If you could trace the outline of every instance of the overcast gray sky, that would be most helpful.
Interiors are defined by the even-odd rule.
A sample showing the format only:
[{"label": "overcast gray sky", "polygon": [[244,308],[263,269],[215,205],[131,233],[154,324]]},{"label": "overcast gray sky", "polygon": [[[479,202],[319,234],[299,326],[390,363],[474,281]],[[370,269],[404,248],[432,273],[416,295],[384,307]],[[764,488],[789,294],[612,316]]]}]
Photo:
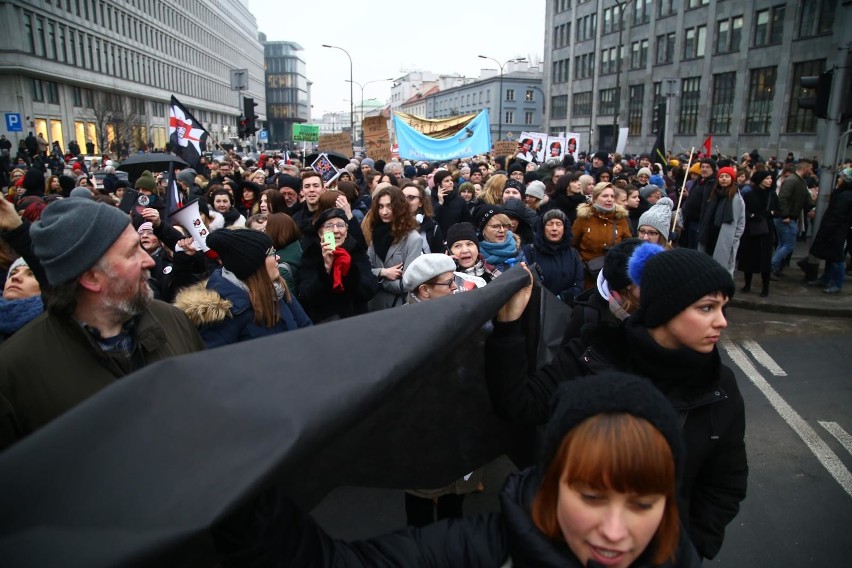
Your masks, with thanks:
[{"label": "overcast gray sky", "polygon": [[[494,62],[478,58],[479,53],[502,61],[517,57],[543,59],[545,0],[502,0],[474,2],[467,0],[432,0],[423,3],[377,0],[358,3],[339,0],[316,0],[296,5],[275,0],[247,0],[260,28],[270,41],[293,41],[305,48],[301,54],[307,66],[308,81],[312,81],[312,116],[319,117],[322,113],[348,110],[349,106],[349,60],[341,50],[322,48],[323,43],[345,48],[352,56],[354,80],[363,84],[377,79],[396,78],[411,70],[420,70],[438,73],[458,73],[472,77],[478,76],[480,68],[498,68]],[[364,99],[377,98],[383,101],[389,97],[391,82],[381,82],[365,86]],[[360,88],[356,85],[354,89],[355,106],[360,103]]]}]

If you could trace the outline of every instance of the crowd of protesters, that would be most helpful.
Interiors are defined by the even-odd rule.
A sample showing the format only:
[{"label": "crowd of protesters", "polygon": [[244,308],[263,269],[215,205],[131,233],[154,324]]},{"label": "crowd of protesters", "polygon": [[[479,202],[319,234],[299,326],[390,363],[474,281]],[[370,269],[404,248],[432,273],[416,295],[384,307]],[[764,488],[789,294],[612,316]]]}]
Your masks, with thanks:
[{"label": "crowd of protesters", "polygon": [[[770,280],[782,277],[797,239],[808,232],[816,193],[811,160],[763,160],[756,151],[737,159],[680,156],[658,165],[647,155],[628,157],[601,152],[539,163],[518,157],[485,156],[439,163],[352,159],[331,183],[293,157],[241,158],[232,151],[223,160],[202,159],[196,168],[175,172],[145,171],[130,183],[114,175],[119,164],[105,161],[103,186],[98,190],[79,160],[70,160],[72,174],[50,175],[38,165],[8,170],[6,196],[0,202],[0,267],[5,284],[0,310],[0,446],[9,446],[121,377],[153,361],[388,309],[435,300],[488,285],[513,267],[534,272],[541,285],[573,308],[566,336],[554,362],[534,373],[526,367],[525,331],[519,323],[532,287],[524,287],[498,314],[485,348],[486,372],[496,412],[514,422],[541,425],[548,423],[551,399],[565,380],[613,371],[642,374],[682,417],[686,462],[678,467],[680,515],[692,545],[701,557],[714,558],[747,490],[743,403],[731,371],[722,365],[716,345],[726,325],[724,306],[734,294],[734,270],[745,273],[743,292],[750,292],[754,273],[761,274],[761,296],[769,295]],[[840,167],[836,186],[808,257],[800,265],[808,280],[830,294],[842,290],[852,221],[852,167]],[[461,516],[462,496],[480,484],[476,475],[441,489],[408,492],[409,524],[423,526],[436,518]],[[520,501],[540,512],[531,518],[542,539],[572,541],[529,492]],[[165,194],[172,173],[194,217],[168,215]],[[659,566],[670,559],[679,538],[670,529],[665,543],[636,549]],[[602,482],[584,479],[593,489],[621,495],[648,489],[611,479]],[[436,531],[430,539],[398,542],[404,552],[456,536]],[[32,361],[32,345],[55,345],[53,356]],[[621,554],[601,544],[590,556],[599,560]],[[482,537],[505,553],[507,545],[488,531]],[[139,196],[126,213],[121,207],[126,193]],[[691,565],[681,546],[680,565]],[[668,440],[668,455],[681,451]],[[563,423],[553,445],[568,431]],[[63,380],[72,368],[75,381]]]}]

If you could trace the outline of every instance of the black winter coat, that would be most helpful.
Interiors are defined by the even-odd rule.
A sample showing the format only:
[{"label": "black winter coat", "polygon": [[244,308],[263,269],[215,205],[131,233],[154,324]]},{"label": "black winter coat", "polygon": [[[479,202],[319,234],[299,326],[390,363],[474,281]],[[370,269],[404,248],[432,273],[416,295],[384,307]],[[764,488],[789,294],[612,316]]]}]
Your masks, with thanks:
[{"label": "black winter coat", "polygon": [[379,290],[380,284],[372,272],[372,267],[366,253],[366,247],[349,234],[342,246],[351,256],[351,264],[349,272],[343,280],[343,292],[334,292],[332,276],[325,271],[320,241],[312,241],[302,255],[298,276],[299,297],[304,309],[313,322],[319,323],[334,317],[345,318],[369,312],[367,303]]},{"label": "black winter coat", "polygon": [[584,266],[577,251],[571,246],[573,236],[567,227],[562,239],[559,243],[548,242],[542,235],[542,224],[539,219],[533,244],[523,245],[523,251],[528,263],[537,265],[540,278],[544,287],[564,301],[572,300],[583,291],[585,274]]},{"label": "black winter coat", "polygon": [[[737,254],[738,268],[744,272],[768,273],[771,269],[771,262],[774,238],[774,223],[772,211],[777,209],[777,195],[772,188],[766,190],[758,187],[754,187],[748,191],[741,193],[745,204],[746,216],[746,224],[744,232],[741,238]],[[752,228],[761,218],[765,221],[769,232],[763,235],[751,235]]]},{"label": "black winter coat", "polygon": [[445,196],[443,205],[439,204],[437,197],[434,195],[431,197],[436,220],[443,234],[446,235],[450,227],[456,223],[465,222],[472,222],[471,214],[464,199],[459,194],[457,189],[452,189],[454,190]]},{"label": "black winter coat", "polygon": [[687,451],[686,470],[680,494],[682,502],[688,504],[688,514],[682,515],[688,523],[692,541],[701,557],[713,558],[721,548],[725,528],[736,515],[746,494],[748,468],[744,440],[745,421],[743,400],[732,371],[723,365],[717,350],[705,355],[686,349],[672,350],[663,348],[652,339],[647,330],[629,318],[624,326],[594,326],[585,330],[582,339],[571,341],[557,352],[553,361],[533,375],[528,375],[525,341],[520,322],[496,323],[485,347],[485,370],[491,398],[499,415],[518,423],[543,424],[548,421],[550,400],[560,382],[613,369],[646,376],[663,392],[682,416],[685,446]]},{"label": "black winter coat", "polygon": [[847,238],[852,220],[852,184],[843,184],[833,192],[817,233],[809,253],[828,262],[842,262],[845,258],[844,243]]},{"label": "black winter coat", "polygon": [[[316,523],[279,492],[269,491],[255,502],[235,513],[214,532],[217,547],[227,566],[275,567],[280,566],[328,568],[370,567],[441,568],[493,568],[510,565],[516,568],[584,568],[565,542],[549,540],[532,522],[530,516],[531,503],[540,482],[535,468],[510,475],[500,493],[501,512],[441,521],[419,529],[411,527],[367,540],[348,543],[332,539]],[[665,563],[662,568],[700,567],[700,562],[682,530],[675,563]],[[632,564],[632,568],[651,568],[645,553]]]}]

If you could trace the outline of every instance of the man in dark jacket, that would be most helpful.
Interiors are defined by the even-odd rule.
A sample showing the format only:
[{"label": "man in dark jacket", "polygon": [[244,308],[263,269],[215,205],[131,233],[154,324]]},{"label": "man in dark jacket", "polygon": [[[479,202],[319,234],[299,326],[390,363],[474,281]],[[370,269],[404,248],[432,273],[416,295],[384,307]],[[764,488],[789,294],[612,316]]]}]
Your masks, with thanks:
[{"label": "man in dark jacket", "polygon": [[438,170],[434,176],[434,188],[432,194],[432,200],[435,217],[441,230],[442,234],[446,234],[450,227],[457,223],[473,221],[463,198],[459,195],[458,190],[454,187],[451,173],[446,170]]},{"label": "man in dark jacket", "polygon": [[812,164],[809,160],[803,159],[798,162],[795,172],[786,178],[779,189],[778,198],[778,210],[774,212],[776,234],[778,239],[778,246],[772,259],[771,264],[772,273],[776,278],[780,276],[782,263],[787,256],[795,250],[796,240],[798,233],[798,220],[809,198],[809,194],[805,178],[812,175]]},{"label": "man in dark jacket", "polygon": [[[715,188],[716,182],[716,163],[711,159],[703,159],[700,163],[700,176],[692,185],[682,207],[682,215],[686,240],[685,247],[697,250],[700,225],[701,209]],[[684,246],[683,238],[681,238],[681,246]]]},{"label": "man in dark jacket", "polygon": [[[47,297],[47,311],[20,330],[0,347],[0,448],[8,447],[122,377],[152,362],[204,349],[200,337],[182,312],[170,305],[153,299],[148,282],[148,271],[156,262],[141,248],[139,236],[130,223],[129,217],[115,207],[80,198],[69,198],[50,205],[30,230],[34,252],[41,264],[46,282],[41,283],[43,289],[52,288]],[[35,346],[46,346],[50,356],[32,356]]]}]

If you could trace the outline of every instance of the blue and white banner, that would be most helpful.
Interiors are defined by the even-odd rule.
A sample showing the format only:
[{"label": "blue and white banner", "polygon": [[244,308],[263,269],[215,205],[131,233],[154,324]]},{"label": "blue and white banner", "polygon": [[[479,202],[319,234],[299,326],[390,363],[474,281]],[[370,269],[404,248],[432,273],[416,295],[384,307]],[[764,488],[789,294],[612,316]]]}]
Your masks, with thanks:
[{"label": "blue and white banner", "polygon": [[448,138],[440,139],[432,138],[418,132],[395,114],[393,118],[400,158],[434,161],[441,161],[474,156],[491,152],[491,144],[490,124],[488,110],[484,109],[457,133]]}]

